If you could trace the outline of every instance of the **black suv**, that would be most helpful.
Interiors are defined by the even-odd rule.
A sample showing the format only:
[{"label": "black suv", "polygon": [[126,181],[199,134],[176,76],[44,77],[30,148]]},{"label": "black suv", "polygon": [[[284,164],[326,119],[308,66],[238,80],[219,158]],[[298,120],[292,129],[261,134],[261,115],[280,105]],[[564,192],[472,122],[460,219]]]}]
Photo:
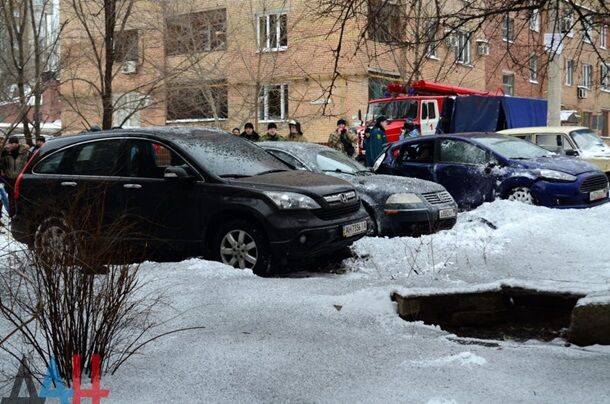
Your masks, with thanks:
[{"label": "black suv", "polygon": [[205,256],[238,268],[248,268],[259,274],[267,274],[291,261],[328,254],[342,249],[363,236],[367,230],[366,214],[353,187],[342,180],[327,176],[295,170],[249,141],[212,129],[155,128],[149,129],[104,131],[58,138],[47,143],[31,160],[17,181],[15,189],[16,214],[12,222],[12,232],[16,239],[36,248],[57,248],[59,236],[68,232],[65,215],[99,217],[102,225],[108,225],[120,218],[127,232],[107,234],[138,247],[148,258],[166,254],[174,256]]}]

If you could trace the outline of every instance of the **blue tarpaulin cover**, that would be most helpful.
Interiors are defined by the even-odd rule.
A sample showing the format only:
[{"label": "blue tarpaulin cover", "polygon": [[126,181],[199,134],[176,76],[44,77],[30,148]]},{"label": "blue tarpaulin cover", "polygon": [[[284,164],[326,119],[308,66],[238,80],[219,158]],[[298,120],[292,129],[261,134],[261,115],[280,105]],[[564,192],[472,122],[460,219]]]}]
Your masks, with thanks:
[{"label": "blue tarpaulin cover", "polygon": [[547,118],[547,101],[539,99],[501,96],[481,96],[472,95],[457,97],[452,115],[451,132],[455,133],[472,132],[492,132],[503,129],[534,126],[546,126]]}]

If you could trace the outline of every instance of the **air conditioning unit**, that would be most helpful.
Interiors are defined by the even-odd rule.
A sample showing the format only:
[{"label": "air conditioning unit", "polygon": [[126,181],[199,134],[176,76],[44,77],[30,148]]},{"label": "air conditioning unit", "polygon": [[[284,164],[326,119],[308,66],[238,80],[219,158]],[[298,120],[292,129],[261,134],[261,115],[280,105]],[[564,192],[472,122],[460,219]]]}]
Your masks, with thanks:
[{"label": "air conditioning unit", "polygon": [[578,87],[577,90],[577,98],[579,99],[583,99],[587,98],[587,90],[586,88]]},{"label": "air conditioning unit", "polygon": [[133,74],[137,73],[137,65],[136,61],[127,61],[122,64],[121,69],[121,73],[124,74]]},{"label": "air conditioning unit", "polygon": [[487,41],[485,40],[477,40],[477,52],[478,56],[488,56],[490,51],[489,45]]}]

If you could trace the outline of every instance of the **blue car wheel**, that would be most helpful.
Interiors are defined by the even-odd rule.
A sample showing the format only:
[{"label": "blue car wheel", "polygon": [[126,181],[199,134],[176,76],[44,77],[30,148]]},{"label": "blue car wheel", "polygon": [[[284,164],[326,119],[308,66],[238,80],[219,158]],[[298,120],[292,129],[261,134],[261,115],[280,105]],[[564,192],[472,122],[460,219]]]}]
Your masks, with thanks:
[{"label": "blue car wheel", "polygon": [[516,201],[530,205],[534,205],[535,204],[533,196],[530,189],[526,187],[518,187],[511,190],[508,194],[507,199],[511,201]]}]

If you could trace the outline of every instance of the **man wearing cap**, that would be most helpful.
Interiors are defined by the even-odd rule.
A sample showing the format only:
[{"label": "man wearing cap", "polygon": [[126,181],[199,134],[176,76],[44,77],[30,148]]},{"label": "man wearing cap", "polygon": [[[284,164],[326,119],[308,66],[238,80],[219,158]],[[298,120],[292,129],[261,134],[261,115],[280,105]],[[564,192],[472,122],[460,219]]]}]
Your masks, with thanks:
[{"label": "man wearing cap", "polygon": [[387,139],[385,129],[387,125],[387,118],[384,116],[379,116],[376,120],[375,126],[373,128],[370,133],[365,133],[363,144],[366,152],[365,154],[367,166],[372,167],[376,159],[382,152],[383,145],[387,143]]},{"label": "man wearing cap", "polygon": [[7,190],[11,207],[9,213],[12,213],[13,193],[13,189],[17,178],[29,160],[30,155],[28,145],[20,144],[17,137],[10,137],[5,148],[0,156],[0,173],[4,182],[7,186]]},{"label": "man wearing cap", "polygon": [[245,124],[244,128],[244,132],[241,133],[240,137],[245,138],[252,141],[257,141],[261,138],[260,137],[257,132],[254,131],[254,127],[252,123],[250,122],[249,122]]},{"label": "man wearing cap", "polygon": [[260,140],[263,141],[285,141],[286,139],[277,133],[277,125],[273,122],[268,124],[268,129],[267,133],[263,136],[262,136]]},{"label": "man wearing cap", "polygon": [[293,120],[292,119],[289,123],[289,134],[287,139],[288,141],[299,142],[307,142],[307,140],[303,134],[300,122]]},{"label": "man wearing cap", "polygon": [[339,119],[337,122],[337,129],[329,135],[328,144],[331,147],[345,154],[350,157],[354,156],[356,152],[357,140],[357,135],[351,132],[347,128],[347,122],[343,119]]}]

